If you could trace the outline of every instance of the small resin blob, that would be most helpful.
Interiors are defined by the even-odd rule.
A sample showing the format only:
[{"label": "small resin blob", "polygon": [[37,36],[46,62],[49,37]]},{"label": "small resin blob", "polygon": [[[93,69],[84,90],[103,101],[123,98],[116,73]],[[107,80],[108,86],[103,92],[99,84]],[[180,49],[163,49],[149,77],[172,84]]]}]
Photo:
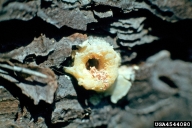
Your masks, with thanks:
[{"label": "small resin blob", "polygon": [[119,55],[113,48],[110,44],[103,40],[99,38],[91,38],[80,44],[78,50],[74,51],[74,55],[72,56],[74,59],[74,63],[73,67],[64,67],[65,72],[66,72],[72,75],[78,80],[78,84],[88,90],[93,90],[99,92],[103,92],[111,87],[115,81],[118,75],[118,69],[121,60]]},{"label": "small resin blob", "polygon": [[126,95],[130,89],[135,78],[135,71],[139,69],[139,67],[135,66],[131,66],[129,67],[125,66],[121,66],[120,68],[119,66],[118,75],[118,79],[117,77],[116,81],[112,87],[112,89],[111,89],[106,93],[109,93],[111,96],[111,102],[116,103],[123,97],[126,96]]}]

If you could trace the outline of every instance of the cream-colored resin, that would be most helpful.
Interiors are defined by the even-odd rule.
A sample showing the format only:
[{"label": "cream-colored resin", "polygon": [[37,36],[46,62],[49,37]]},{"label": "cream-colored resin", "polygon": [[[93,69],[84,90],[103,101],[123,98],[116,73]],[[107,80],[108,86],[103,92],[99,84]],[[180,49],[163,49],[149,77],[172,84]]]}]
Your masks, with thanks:
[{"label": "cream-colored resin", "polygon": [[106,93],[109,93],[111,96],[111,102],[113,103],[117,103],[118,101],[119,100],[127,94],[130,89],[132,85],[132,83],[135,79],[135,70],[137,70],[140,68],[136,66],[131,66],[129,67],[125,66],[121,66],[120,68],[119,66],[118,75],[118,79],[117,77],[116,81],[112,87],[112,89],[111,89]]},{"label": "cream-colored resin", "polygon": [[[64,70],[68,73],[72,75],[78,80],[78,84],[82,86],[86,89],[89,90],[93,90],[99,92],[103,92],[109,88],[115,81],[118,75],[118,68],[120,64],[121,59],[118,53],[114,51],[113,47],[110,44],[103,40],[99,38],[91,38],[83,42],[80,46],[79,44],[79,49],[75,51],[74,52],[73,59],[74,57],[74,63],[73,67],[64,67]],[[89,59],[93,61],[93,64],[89,63]]]}]

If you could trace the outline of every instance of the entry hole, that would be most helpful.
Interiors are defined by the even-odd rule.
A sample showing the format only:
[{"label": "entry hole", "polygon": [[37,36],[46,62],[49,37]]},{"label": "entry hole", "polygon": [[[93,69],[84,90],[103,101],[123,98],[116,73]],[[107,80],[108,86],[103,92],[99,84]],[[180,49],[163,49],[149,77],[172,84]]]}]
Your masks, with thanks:
[{"label": "entry hole", "polygon": [[98,60],[93,58],[94,59],[89,59],[86,64],[86,67],[89,71],[90,69],[90,67],[95,67],[97,70],[99,67],[99,61]]}]

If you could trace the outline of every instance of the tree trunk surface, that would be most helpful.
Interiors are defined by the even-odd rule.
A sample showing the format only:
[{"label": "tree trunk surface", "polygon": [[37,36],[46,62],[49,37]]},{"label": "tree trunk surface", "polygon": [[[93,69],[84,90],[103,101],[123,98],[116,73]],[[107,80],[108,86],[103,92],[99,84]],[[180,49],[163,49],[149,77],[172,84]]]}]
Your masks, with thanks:
[{"label": "tree trunk surface", "polygon": [[[192,42],[191,36],[192,28],[192,0],[186,0],[179,1],[171,0],[63,0],[59,1],[55,0],[37,0],[33,1],[1,0],[0,3],[0,128],[88,128],[149,128],[154,127],[154,121],[191,121],[192,117]],[[136,65],[140,68],[135,73],[135,79],[128,93],[115,104],[110,101],[110,96],[103,97],[95,92],[86,90],[82,87],[78,85],[76,78],[64,72],[63,67],[72,65],[73,61],[71,55],[72,51],[89,38],[101,38],[113,46],[115,51],[119,52],[121,57],[121,65],[131,66]],[[96,104],[93,103],[93,98],[100,101]],[[44,74],[49,77],[43,77]]]}]

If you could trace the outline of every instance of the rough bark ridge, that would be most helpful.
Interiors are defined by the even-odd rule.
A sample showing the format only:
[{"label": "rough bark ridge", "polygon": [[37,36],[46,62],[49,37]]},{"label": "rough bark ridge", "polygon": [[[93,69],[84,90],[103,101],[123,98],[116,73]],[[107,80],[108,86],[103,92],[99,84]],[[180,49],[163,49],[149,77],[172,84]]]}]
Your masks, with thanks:
[{"label": "rough bark ridge", "polygon": [[[171,0],[60,0],[39,0],[33,1],[1,0],[0,3],[0,101],[0,127],[6,128],[13,127],[44,127],[63,127],[72,128],[78,127],[82,128],[87,127],[105,127],[109,128],[118,127],[123,128],[132,127],[136,128],[143,127],[153,127],[153,120],[188,120],[192,119],[192,72],[192,39],[190,34],[192,30],[192,0],[186,0],[179,1]],[[136,79],[131,89],[127,95],[116,104],[112,104],[107,96],[103,98],[91,91],[87,91],[77,85],[77,81],[63,71],[63,66],[70,66],[72,61],[70,52],[89,37],[98,37],[102,38],[114,46],[115,50],[121,53],[122,65],[138,65],[140,69],[136,72]],[[103,100],[98,104],[94,106],[90,100],[93,95]],[[42,76],[46,73],[46,77]]]}]

